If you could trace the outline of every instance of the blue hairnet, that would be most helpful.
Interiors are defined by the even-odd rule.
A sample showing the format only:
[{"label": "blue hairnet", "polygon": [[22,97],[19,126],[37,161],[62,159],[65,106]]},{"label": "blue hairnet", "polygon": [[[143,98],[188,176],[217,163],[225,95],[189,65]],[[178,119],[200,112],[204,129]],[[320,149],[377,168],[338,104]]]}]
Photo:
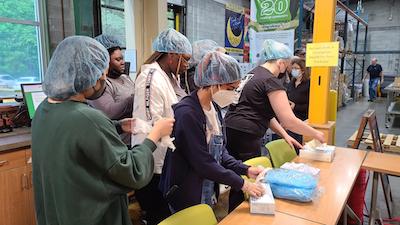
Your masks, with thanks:
[{"label": "blue hairnet", "polygon": [[220,47],[215,41],[208,39],[204,39],[206,40],[201,40],[193,42],[192,46],[193,52],[192,56],[189,62],[192,65],[190,66],[195,66],[199,64],[204,55],[205,55],[209,52],[214,51],[218,48]]},{"label": "blue hairnet", "polygon": [[170,28],[160,33],[153,42],[152,46],[154,51],[161,52],[169,53],[188,54],[192,55],[192,47],[188,39],[182,34],[173,29]]},{"label": "blue hairnet", "polygon": [[116,36],[104,34],[98,35],[100,36],[95,37],[95,41],[96,40],[102,44],[106,49],[109,49],[115,47],[121,47],[122,45],[122,44],[118,38]]},{"label": "blue hairnet", "polygon": [[43,87],[45,94],[49,97],[61,100],[65,100],[72,96],[82,92],[86,89],[94,86],[109,64],[109,55],[106,49],[98,42],[92,38],[84,36],[70,36],[72,37],[65,38],[56,48],[50,61],[46,74],[44,78]]},{"label": "blue hairnet", "polygon": [[260,55],[260,60],[265,62],[266,61],[280,59],[288,59],[292,57],[294,53],[290,50],[288,46],[282,43],[276,41],[274,40],[268,39],[264,41]]},{"label": "blue hairnet", "polygon": [[227,55],[220,52],[215,51],[206,54],[196,68],[195,76],[194,78],[195,84],[199,87],[204,87],[214,85],[232,83],[236,81],[240,80],[240,70],[238,62],[232,57]]}]

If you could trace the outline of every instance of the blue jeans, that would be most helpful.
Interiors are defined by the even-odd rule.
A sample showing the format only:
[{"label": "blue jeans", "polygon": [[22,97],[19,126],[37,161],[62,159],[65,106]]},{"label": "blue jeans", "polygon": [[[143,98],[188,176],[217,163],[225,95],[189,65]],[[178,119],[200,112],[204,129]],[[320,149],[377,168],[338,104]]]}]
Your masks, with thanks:
[{"label": "blue jeans", "polygon": [[377,96],[376,97],[377,93],[377,86],[380,78],[372,78],[371,80],[370,78],[369,85],[369,98],[370,100],[374,100]]}]

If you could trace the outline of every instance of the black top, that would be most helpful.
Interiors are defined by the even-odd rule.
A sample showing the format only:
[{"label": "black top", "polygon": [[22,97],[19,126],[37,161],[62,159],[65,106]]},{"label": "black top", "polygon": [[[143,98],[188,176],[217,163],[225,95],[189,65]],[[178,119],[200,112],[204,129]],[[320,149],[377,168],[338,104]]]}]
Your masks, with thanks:
[{"label": "black top", "polygon": [[295,88],[295,83],[296,79],[292,79],[288,86],[288,99],[296,104],[293,111],[297,118],[301,119],[302,120],[306,120],[308,117],[309,100],[310,80],[303,81],[296,87]]},{"label": "black top", "polygon": [[368,71],[370,75],[370,79],[379,78],[380,76],[380,74],[383,70],[380,64],[375,64],[377,65],[370,65],[367,69],[367,73]]},{"label": "black top", "polygon": [[265,133],[269,126],[269,121],[276,116],[275,115],[267,95],[271,92],[279,90],[285,90],[281,80],[273,76],[273,74],[264,67],[259,66],[252,70],[248,75],[255,74],[244,86],[239,99],[238,104],[230,106],[225,118],[225,123],[226,127],[259,136],[261,138]]}]

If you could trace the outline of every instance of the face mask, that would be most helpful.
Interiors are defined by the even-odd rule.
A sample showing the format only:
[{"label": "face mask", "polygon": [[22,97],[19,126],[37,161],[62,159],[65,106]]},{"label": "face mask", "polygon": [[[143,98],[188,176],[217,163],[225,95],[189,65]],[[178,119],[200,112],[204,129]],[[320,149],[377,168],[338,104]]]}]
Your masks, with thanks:
[{"label": "face mask", "polygon": [[95,100],[99,98],[104,94],[106,86],[106,81],[104,80],[99,80],[101,86],[99,90],[96,90],[95,87],[92,87],[92,88],[94,91],[94,93],[90,96],[85,99],[91,100]]},{"label": "face mask", "polygon": [[294,78],[296,78],[300,76],[300,70],[294,69],[292,69],[291,74]]},{"label": "face mask", "polygon": [[121,72],[110,67],[109,72],[107,76],[111,78],[115,79],[121,76],[122,73]]},{"label": "face mask", "polygon": [[220,90],[211,96],[213,100],[219,107],[224,108],[229,105],[232,104],[236,97],[236,94],[234,90]]}]

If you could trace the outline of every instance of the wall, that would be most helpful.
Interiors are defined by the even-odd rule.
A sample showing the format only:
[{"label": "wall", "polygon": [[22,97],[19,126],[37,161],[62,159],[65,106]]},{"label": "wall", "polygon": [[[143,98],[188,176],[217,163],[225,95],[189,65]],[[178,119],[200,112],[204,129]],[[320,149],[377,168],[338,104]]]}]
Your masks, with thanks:
[{"label": "wall", "polygon": [[[392,0],[370,0],[363,2],[364,10],[360,17],[367,19],[369,25],[368,29],[367,46],[367,51],[400,51],[400,13],[400,1]],[[376,57],[383,68],[385,74],[400,74],[400,53],[395,54],[374,54],[366,56],[366,66],[368,66],[371,58]],[[363,51],[364,41],[364,28],[362,27],[359,38],[359,49]]]},{"label": "wall", "polygon": [[215,41],[222,46],[224,46],[225,30],[225,3],[232,3],[248,8],[250,7],[250,0],[187,0],[187,15],[186,19],[187,23],[187,31],[186,35],[191,42],[194,41],[204,39],[211,39]]}]

